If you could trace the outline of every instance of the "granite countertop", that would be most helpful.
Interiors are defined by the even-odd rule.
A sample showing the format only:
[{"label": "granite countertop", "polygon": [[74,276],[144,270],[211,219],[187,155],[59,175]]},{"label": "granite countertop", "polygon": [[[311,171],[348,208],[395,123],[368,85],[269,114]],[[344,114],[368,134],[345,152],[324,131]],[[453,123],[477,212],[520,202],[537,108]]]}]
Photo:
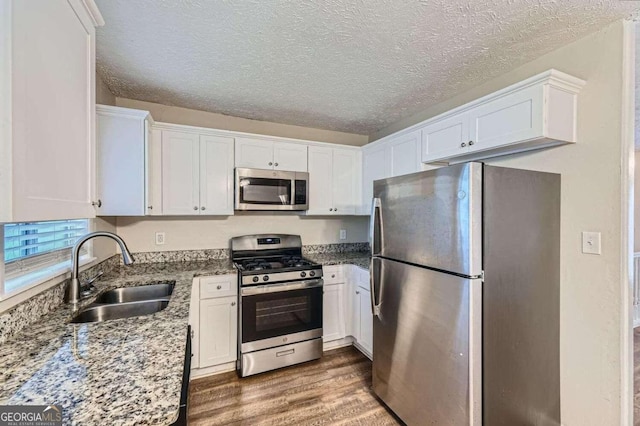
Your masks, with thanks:
[{"label": "granite countertop", "polygon": [[[73,313],[68,305],[62,305],[37,322],[27,327],[0,347],[0,404],[57,404],[62,405],[64,424],[143,424],[164,425],[174,423],[178,415],[192,283],[194,277],[236,273],[229,258],[200,262],[181,262],[138,264],[117,267],[95,283],[99,294],[108,289],[148,284],[155,281],[176,280],[176,285],[167,308],[155,314],[139,317],[106,321],[101,323],[69,324]],[[309,253],[306,257],[323,265],[352,264],[368,269],[370,256],[367,252]],[[90,304],[95,297],[83,302],[83,306]]]},{"label": "granite countertop", "polygon": [[341,253],[318,253],[305,255],[305,257],[312,261],[326,265],[352,264],[368,270],[371,256],[369,252],[345,252]]},{"label": "granite countertop", "polygon": [[[64,424],[169,424],[177,420],[179,406],[192,281],[194,276],[236,273],[229,259],[215,261],[147,264],[117,267],[94,284],[101,292],[108,289],[146,284],[160,280],[177,280],[167,309],[148,316],[107,321],[101,323],[69,324],[73,313],[68,305],[62,305],[39,321],[27,327],[0,347],[0,404],[60,404],[63,408]],[[82,304],[90,304],[93,298]]]}]

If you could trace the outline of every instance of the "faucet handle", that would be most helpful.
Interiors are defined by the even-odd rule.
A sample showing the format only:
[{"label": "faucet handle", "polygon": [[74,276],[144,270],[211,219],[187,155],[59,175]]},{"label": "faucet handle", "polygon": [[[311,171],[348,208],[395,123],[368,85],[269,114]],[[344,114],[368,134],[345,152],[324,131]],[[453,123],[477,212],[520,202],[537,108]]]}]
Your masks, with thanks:
[{"label": "faucet handle", "polygon": [[98,273],[83,283],[84,286],[89,286],[93,287],[92,284],[101,277],[104,273],[103,271],[99,271]]}]

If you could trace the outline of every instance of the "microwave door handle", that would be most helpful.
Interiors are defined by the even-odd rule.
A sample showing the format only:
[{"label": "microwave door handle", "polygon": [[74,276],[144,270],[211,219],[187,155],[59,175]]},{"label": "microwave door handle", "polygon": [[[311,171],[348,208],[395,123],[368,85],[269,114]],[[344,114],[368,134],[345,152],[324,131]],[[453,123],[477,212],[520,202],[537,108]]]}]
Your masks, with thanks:
[{"label": "microwave door handle", "polygon": [[371,253],[372,256],[376,256],[380,254],[381,248],[382,231],[381,212],[381,198],[373,198],[372,201],[370,222],[369,237]]}]

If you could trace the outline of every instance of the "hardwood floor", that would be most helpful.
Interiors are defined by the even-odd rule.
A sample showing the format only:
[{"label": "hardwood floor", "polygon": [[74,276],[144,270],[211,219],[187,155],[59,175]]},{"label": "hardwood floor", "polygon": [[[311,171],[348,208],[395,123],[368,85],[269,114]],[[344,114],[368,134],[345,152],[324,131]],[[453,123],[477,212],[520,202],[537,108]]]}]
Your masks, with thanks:
[{"label": "hardwood floor", "polygon": [[189,425],[367,425],[397,425],[402,424],[374,395],[371,389],[371,362],[352,346],[326,352],[321,360],[316,361],[241,379],[233,372],[195,380],[190,383]]}]

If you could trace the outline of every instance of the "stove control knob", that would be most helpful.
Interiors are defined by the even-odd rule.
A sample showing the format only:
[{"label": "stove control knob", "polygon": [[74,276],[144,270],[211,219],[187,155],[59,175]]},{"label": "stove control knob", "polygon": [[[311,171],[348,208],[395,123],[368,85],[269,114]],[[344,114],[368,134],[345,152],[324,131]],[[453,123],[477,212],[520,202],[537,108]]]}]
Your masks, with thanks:
[{"label": "stove control knob", "polygon": [[252,279],[253,282],[257,282],[259,281],[259,277],[258,276],[254,276]]},{"label": "stove control knob", "polygon": [[316,275],[315,272],[316,271],[310,271],[309,274],[310,277],[314,277]]},{"label": "stove control knob", "polygon": [[304,278],[305,276],[306,278],[307,273],[306,275],[306,271],[305,273],[304,271],[300,273],[300,276]]},{"label": "stove control knob", "polygon": [[265,281],[265,282],[269,280],[269,276],[268,275],[264,275],[266,276],[263,276],[263,281]]}]

